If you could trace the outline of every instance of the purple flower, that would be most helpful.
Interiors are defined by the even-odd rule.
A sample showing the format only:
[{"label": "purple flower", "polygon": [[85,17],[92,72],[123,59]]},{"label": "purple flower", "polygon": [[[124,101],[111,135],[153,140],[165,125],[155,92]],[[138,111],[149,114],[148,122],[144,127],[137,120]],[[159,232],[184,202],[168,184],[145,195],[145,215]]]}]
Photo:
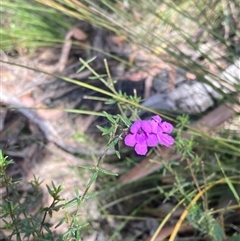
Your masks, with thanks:
[{"label": "purple flower", "polygon": [[136,147],[134,148],[137,154],[142,155],[146,155],[147,151],[148,151],[147,147],[153,147],[157,145],[158,143],[157,135],[156,134],[152,132],[152,125],[150,121],[142,120],[137,120],[131,125],[130,129],[130,133],[125,137],[124,142],[127,146]]},{"label": "purple flower", "polygon": [[173,128],[173,127],[170,123],[166,122],[162,122],[162,118],[156,115],[152,117],[150,121],[142,120],[136,120],[131,126],[129,131],[130,133],[125,137],[124,141],[127,146],[136,147],[134,148],[137,154],[142,155],[146,155],[147,151],[148,151],[148,147],[153,147],[159,144],[163,145],[168,147],[174,143],[174,139],[168,134],[172,132]]},{"label": "purple flower", "polygon": [[168,134],[172,132],[173,128],[173,127],[170,123],[166,122],[162,122],[162,119],[158,116],[157,115],[152,117],[150,122],[152,127],[152,132],[156,134],[159,142],[160,144],[168,147],[169,146],[174,144],[174,139],[169,135]]}]

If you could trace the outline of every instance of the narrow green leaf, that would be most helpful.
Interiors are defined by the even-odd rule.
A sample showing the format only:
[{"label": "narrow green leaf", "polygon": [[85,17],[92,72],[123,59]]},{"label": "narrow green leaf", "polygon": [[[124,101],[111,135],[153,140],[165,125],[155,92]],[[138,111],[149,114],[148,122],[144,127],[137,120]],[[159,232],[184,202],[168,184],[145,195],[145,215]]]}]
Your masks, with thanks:
[{"label": "narrow green leaf", "polygon": [[119,151],[119,146],[117,143],[114,147],[115,151],[115,153],[120,160],[121,156],[121,155]]},{"label": "narrow green leaf", "polygon": [[107,130],[107,128],[102,127],[98,125],[95,126],[102,132],[105,133]]},{"label": "narrow green leaf", "polygon": [[88,170],[94,170],[97,168],[93,166],[86,166],[88,165],[85,166],[79,165],[75,166],[81,168]]},{"label": "narrow green leaf", "polygon": [[86,61],[84,62],[88,64],[92,62],[96,59],[96,56],[93,56],[93,57]]},{"label": "narrow green leaf", "polygon": [[78,198],[80,195],[78,188],[79,187],[76,187],[74,188],[75,194]]},{"label": "narrow green leaf", "polygon": [[48,193],[52,196],[53,196],[53,192],[48,185],[46,185],[48,190]]},{"label": "narrow green leaf", "polygon": [[98,172],[94,172],[96,173],[93,173],[91,180],[89,181],[88,186],[91,186],[96,180],[98,176]]},{"label": "narrow green leaf", "polygon": [[81,72],[86,68],[85,65],[83,65],[78,69],[77,73],[80,73]]},{"label": "narrow green leaf", "polygon": [[76,203],[77,205],[78,198],[74,198],[74,199],[70,201],[66,204],[65,203],[64,208],[68,208],[74,206]]},{"label": "narrow green leaf", "polygon": [[53,181],[51,181],[52,185],[54,191],[56,191],[56,187]]},{"label": "narrow green leaf", "polygon": [[93,57],[86,61],[85,61],[81,58],[79,59],[81,63],[84,63],[82,64],[87,65],[92,62],[96,59],[96,56],[93,56]]},{"label": "narrow green leaf", "polygon": [[109,127],[111,128],[105,128],[98,125],[96,126],[101,132],[102,130],[102,134],[105,135],[107,135],[111,133],[113,131],[114,127],[114,126]]},{"label": "narrow green leaf", "polygon": [[239,205],[240,203],[240,198],[238,194],[238,193],[230,180],[227,176],[224,170],[217,154],[215,154],[215,156],[219,165],[220,168],[225,178],[226,182],[227,183],[229,188],[233,194],[235,198]]},{"label": "narrow green leaf", "polygon": [[81,237],[80,236],[80,230],[76,230],[75,235],[76,240],[82,241]]},{"label": "narrow green leaf", "polygon": [[115,153],[118,158],[121,159],[121,155],[119,151],[117,150],[115,150]]},{"label": "narrow green leaf", "polygon": [[107,169],[99,168],[99,171],[105,174],[109,175],[118,176],[118,174],[116,173],[111,172],[106,170]]},{"label": "narrow green leaf", "polygon": [[118,115],[123,122],[127,127],[130,127],[132,123],[131,122],[131,121],[126,118],[122,117],[124,116]]},{"label": "narrow green leaf", "polygon": [[95,197],[97,195],[94,191],[93,193],[90,193],[85,196],[86,201],[87,199]]},{"label": "narrow green leaf", "polygon": [[113,124],[117,123],[116,122],[116,121],[113,116],[104,111],[103,113],[108,120]]},{"label": "narrow green leaf", "polygon": [[49,211],[49,208],[47,207],[43,207],[45,208],[41,208],[41,211],[45,212]]},{"label": "narrow green leaf", "polygon": [[102,74],[102,75],[93,76],[89,76],[88,79],[93,80],[103,78],[107,76],[106,74]]},{"label": "narrow green leaf", "polygon": [[240,198],[238,194],[238,193],[228,177],[226,176],[225,178],[227,183],[229,187],[229,188],[233,194],[235,198],[239,205],[240,203]]},{"label": "narrow green leaf", "polygon": [[108,105],[112,105],[117,103],[118,102],[114,99],[110,99],[106,101],[105,104]]},{"label": "narrow green leaf", "polygon": [[210,235],[214,241],[224,240],[225,236],[224,232],[221,226],[215,221],[212,225],[210,233]]},{"label": "narrow green leaf", "polygon": [[76,216],[74,216],[73,219],[73,221],[76,227],[78,226],[78,219],[77,221]]},{"label": "narrow green leaf", "polygon": [[53,228],[57,228],[62,225],[65,220],[66,219],[62,219],[61,221],[57,223],[57,225]]},{"label": "narrow green leaf", "polygon": [[48,226],[49,225],[44,224],[46,225],[43,225],[44,229],[50,234],[52,233]]},{"label": "narrow green leaf", "polygon": [[95,60],[96,56],[93,57],[86,61],[82,60],[81,58],[79,59],[82,64],[83,62],[83,64],[79,69],[77,72],[78,73],[82,71],[86,68],[86,64],[87,65],[91,62]]},{"label": "narrow green leaf", "polygon": [[118,142],[119,140],[118,136],[117,136],[107,145],[107,149],[108,149],[115,146]]},{"label": "narrow green leaf", "polygon": [[79,228],[83,228],[89,226],[89,223],[85,222],[84,222],[80,224],[79,223]]}]

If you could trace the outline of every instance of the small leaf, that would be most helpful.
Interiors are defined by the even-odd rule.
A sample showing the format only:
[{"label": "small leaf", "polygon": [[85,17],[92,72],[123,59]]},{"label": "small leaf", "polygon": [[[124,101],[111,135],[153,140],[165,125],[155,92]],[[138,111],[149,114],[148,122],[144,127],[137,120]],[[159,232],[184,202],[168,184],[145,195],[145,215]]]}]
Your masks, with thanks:
[{"label": "small leaf", "polygon": [[75,236],[76,240],[82,241],[81,237],[80,236],[80,230],[76,230],[75,232]]},{"label": "small leaf", "polygon": [[93,166],[86,166],[88,165],[85,166],[79,165],[75,166],[81,168],[88,170],[94,170],[97,168]]},{"label": "small leaf", "polygon": [[102,131],[102,135],[107,135],[111,133],[114,129],[114,126],[112,126],[109,128],[104,128],[98,125],[97,124],[97,128],[101,131]]},{"label": "small leaf", "polygon": [[80,195],[78,188],[79,187],[76,187],[74,188],[75,194],[78,198]]},{"label": "small leaf", "polygon": [[115,146],[118,142],[119,140],[118,136],[117,136],[107,145],[107,149],[108,149]]},{"label": "small leaf", "polygon": [[86,67],[85,65],[82,65],[77,72],[78,73],[82,72]]},{"label": "small leaf", "polygon": [[106,105],[111,105],[116,104],[117,101],[114,99],[110,99],[104,102]]},{"label": "small leaf", "polygon": [[96,180],[98,176],[98,172],[94,172],[96,173],[93,173],[92,177],[88,184],[88,187],[92,185]]},{"label": "small leaf", "polygon": [[62,204],[60,205],[58,205],[52,208],[55,212],[57,212],[62,208],[65,206]]},{"label": "small leaf", "polygon": [[65,203],[64,208],[68,208],[74,206],[76,203],[77,205],[77,202],[78,198],[74,198],[74,199],[70,201],[66,204]]},{"label": "small leaf", "polygon": [[83,62],[83,64],[77,72],[78,73],[85,69],[86,68],[86,64],[87,65],[91,62],[95,60],[96,56],[93,57],[89,59],[90,60],[85,61],[82,59],[81,58],[79,59],[82,64]]},{"label": "small leaf", "polygon": [[113,124],[117,123],[116,122],[116,121],[113,117],[113,116],[104,111],[103,112],[103,113],[108,120]]},{"label": "small leaf", "polygon": [[118,158],[121,159],[121,155],[119,151],[117,150],[115,150],[115,153]]},{"label": "small leaf", "polygon": [[53,214],[52,209],[49,209],[48,213],[50,217],[51,219],[52,217],[52,212]]},{"label": "small leaf", "polygon": [[97,194],[94,192],[92,193],[90,193],[85,196],[85,198],[86,200],[90,198],[96,197]]},{"label": "small leaf", "polygon": [[93,57],[86,61],[84,61],[84,60],[80,58],[80,60],[79,58],[80,62],[88,64],[95,60],[96,58],[96,56],[93,56]]},{"label": "small leaf", "polygon": [[65,220],[66,219],[63,219],[59,222],[58,223],[54,228],[58,228],[61,224],[62,225]]},{"label": "small leaf", "polygon": [[53,196],[53,192],[48,185],[46,185],[48,190],[48,193],[52,196]]},{"label": "small leaf", "polygon": [[105,174],[109,175],[118,176],[118,174],[105,170],[107,169],[99,168],[99,171]]},{"label": "small leaf", "polygon": [[47,212],[49,211],[49,207],[45,207],[40,209],[42,210],[40,211]]},{"label": "small leaf", "polygon": [[78,225],[79,228],[83,228],[89,226],[89,223],[85,222],[82,223]]},{"label": "small leaf", "polygon": [[92,62],[96,59],[96,56],[94,56],[85,62],[88,64]]},{"label": "small leaf", "polygon": [[210,237],[213,238],[211,239],[215,241],[224,240],[225,236],[224,232],[221,226],[215,221],[212,225],[211,228],[210,233]]},{"label": "small leaf", "polygon": [[108,130],[107,129],[98,125],[95,126],[102,132],[104,133]]},{"label": "small leaf", "polygon": [[106,74],[102,74],[102,75],[93,76],[89,76],[88,79],[93,80],[103,78],[107,76]]},{"label": "small leaf", "polygon": [[227,183],[235,198],[238,203],[239,205],[240,203],[240,198],[237,191],[236,190],[233,185],[229,178],[226,176],[225,178]]},{"label": "small leaf", "polygon": [[123,122],[127,127],[130,127],[132,123],[131,122],[129,119],[125,118],[120,115],[118,115]]},{"label": "small leaf", "polygon": [[117,143],[114,147],[115,151],[115,153],[120,160],[121,156],[119,150],[119,146]]}]

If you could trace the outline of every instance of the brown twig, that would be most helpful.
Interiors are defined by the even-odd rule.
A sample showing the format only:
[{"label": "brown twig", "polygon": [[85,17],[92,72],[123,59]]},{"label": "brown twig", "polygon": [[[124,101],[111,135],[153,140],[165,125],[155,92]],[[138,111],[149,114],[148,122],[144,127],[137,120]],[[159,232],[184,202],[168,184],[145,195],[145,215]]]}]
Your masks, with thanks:
[{"label": "brown twig", "polygon": [[[7,105],[12,107],[17,110],[25,116],[32,122],[36,124],[44,134],[46,139],[50,142],[52,142],[62,149],[68,152],[72,153],[76,153],[84,155],[88,155],[92,153],[96,155],[102,155],[104,152],[104,150],[98,150],[95,148],[86,148],[86,146],[77,146],[66,143],[63,139],[54,128],[49,121],[43,119],[32,109],[27,108],[26,106],[22,105],[20,100],[9,93],[2,89],[1,92],[1,101]],[[114,153],[115,153],[113,149],[109,149],[108,154],[110,155]]]}]

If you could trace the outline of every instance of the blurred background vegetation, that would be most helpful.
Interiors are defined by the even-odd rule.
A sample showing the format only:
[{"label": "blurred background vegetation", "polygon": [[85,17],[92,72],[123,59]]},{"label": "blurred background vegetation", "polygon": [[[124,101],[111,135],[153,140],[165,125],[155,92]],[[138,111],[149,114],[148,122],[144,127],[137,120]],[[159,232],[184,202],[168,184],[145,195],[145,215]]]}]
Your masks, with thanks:
[{"label": "blurred background vegetation", "polygon": [[[136,115],[144,116],[143,110],[159,114],[175,124],[176,149],[165,161],[161,149],[152,150],[149,156],[141,159],[129,150],[121,146],[122,154],[120,161],[112,155],[107,157],[107,168],[120,174],[120,178],[105,172],[99,176],[97,180],[86,174],[94,169],[80,169],[67,164],[57,177],[53,175],[58,168],[58,157],[38,168],[39,179],[63,180],[69,188],[63,195],[69,208],[69,201],[79,196],[77,189],[87,186],[88,181],[96,184],[89,194],[93,201],[87,207],[83,206],[79,213],[84,209],[79,221],[78,211],[66,211],[65,215],[49,215],[48,223],[55,223],[52,227],[45,227],[43,239],[36,239],[29,230],[28,240],[80,240],[80,236],[85,240],[141,240],[145,241],[170,240],[193,240],[240,241],[240,181],[239,177],[240,143],[239,90],[240,17],[239,2],[235,0],[154,0],[114,0],[87,1],[75,0],[1,0],[1,60],[8,63],[10,75],[16,74],[15,66],[19,64],[38,69],[43,73],[49,72],[51,81],[35,92],[31,89],[31,97],[46,99],[43,106],[29,106],[34,110],[47,108],[91,115],[93,119],[85,119],[79,124],[70,113],[57,128],[62,129],[62,123],[70,123],[67,132],[71,141],[85,143],[84,149],[90,146],[97,150],[103,148],[107,140],[102,138],[95,126],[99,125],[109,127],[104,110],[114,115],[120,114],[133,120]],[[145,101],[152,100],[156,93],[162,94],[161,89],[164,81],[159,77],[168,70],[166,97],[170,91],[177,90],[182,83],[190,85],[185,92],[179,92],[179,101],[195,83],[203,83],[211,87],[212,102],[205,108],[199,100],[193,98],[188,110],[177,102],[175,110],[164,108],[164,99],[149,105]],[[93,166],[98,158],[100,152],[79,152],[70,148],[63,153],[58,149],[58,154],[64,160],[72,160],[77,165],[78,158]],[[21,146],[20,142],[29,132],[39,133],[25,120],[22,128],[16,135],[25,135],[11,146],[2,145],[3,152],[18,163],[20,156],[25,163],[27,154],[13,154],[14,145]],[[7,74],[7,82],[3,82],[3,109],[10,110],[15,102],[8,101],[6,92],[11,92],[9,85],[10,79]],[[6,134],[7,123],[16,118],[16,114],[8,113],[6,118],[2,118],[1,139],[12,134]],[[18,89],[24,89],[26,83],[20,82],[24,70],[18,70],[15,84]],[[66,226],[55,232],[54,228],[59,220],[65,220]],[[69,230],[77,229],[81,235],[76,239],[71,239],[73,234]],[[51,205],[41,196],[41,208]],[[34,140],[43,147],[46,143],[45,138]],[[157,164],[151,172],[146,171],[149,163]],[[213,110],[226,110],[224,118]],[[15,229],[4,226],[1,234],[7,238],[6,229]],[[7,175],[19,178],[14,172],[12,167]],[[210,128],[205,129],[204,118],[207,118]],[[178,71],[184,72],[184,79],[178,78]],[[65,170],[74,169],[74,177]],[[17,221],[21,220],[22,210],[19,210]],[[219,109],[223,104],[229,104],[227,109]],[[40,184],[35,180],[33,187],[39,188]],[[32,213],[27,211],[23,214],[32,218]],[[22,61],[23,56],[27,56],[28,62]],[[225,73],[230,66],[234,71]],[[20,187],[12,184],[12,190]],[[230,114],[226,114],[228,109],[233,109]],[[46,174],[46,165],[51,169]],[[12,193],[8,191],[6,196],[11,197]],[[45,97],[49,90],[54,92]],[[195,111],[199,105],[202,111]],[[117,90],[111,87],[112,82]],[[37,214],[42,215],[40,208]],[[79,101],[80,95],[85,97]],[[27,231],[21,226],[23,233]],[[98,106],[99,101],[104,105]],[[87,120],[89,124],[84,128]],[[25,143],[25,147],[31,144]]]}]

